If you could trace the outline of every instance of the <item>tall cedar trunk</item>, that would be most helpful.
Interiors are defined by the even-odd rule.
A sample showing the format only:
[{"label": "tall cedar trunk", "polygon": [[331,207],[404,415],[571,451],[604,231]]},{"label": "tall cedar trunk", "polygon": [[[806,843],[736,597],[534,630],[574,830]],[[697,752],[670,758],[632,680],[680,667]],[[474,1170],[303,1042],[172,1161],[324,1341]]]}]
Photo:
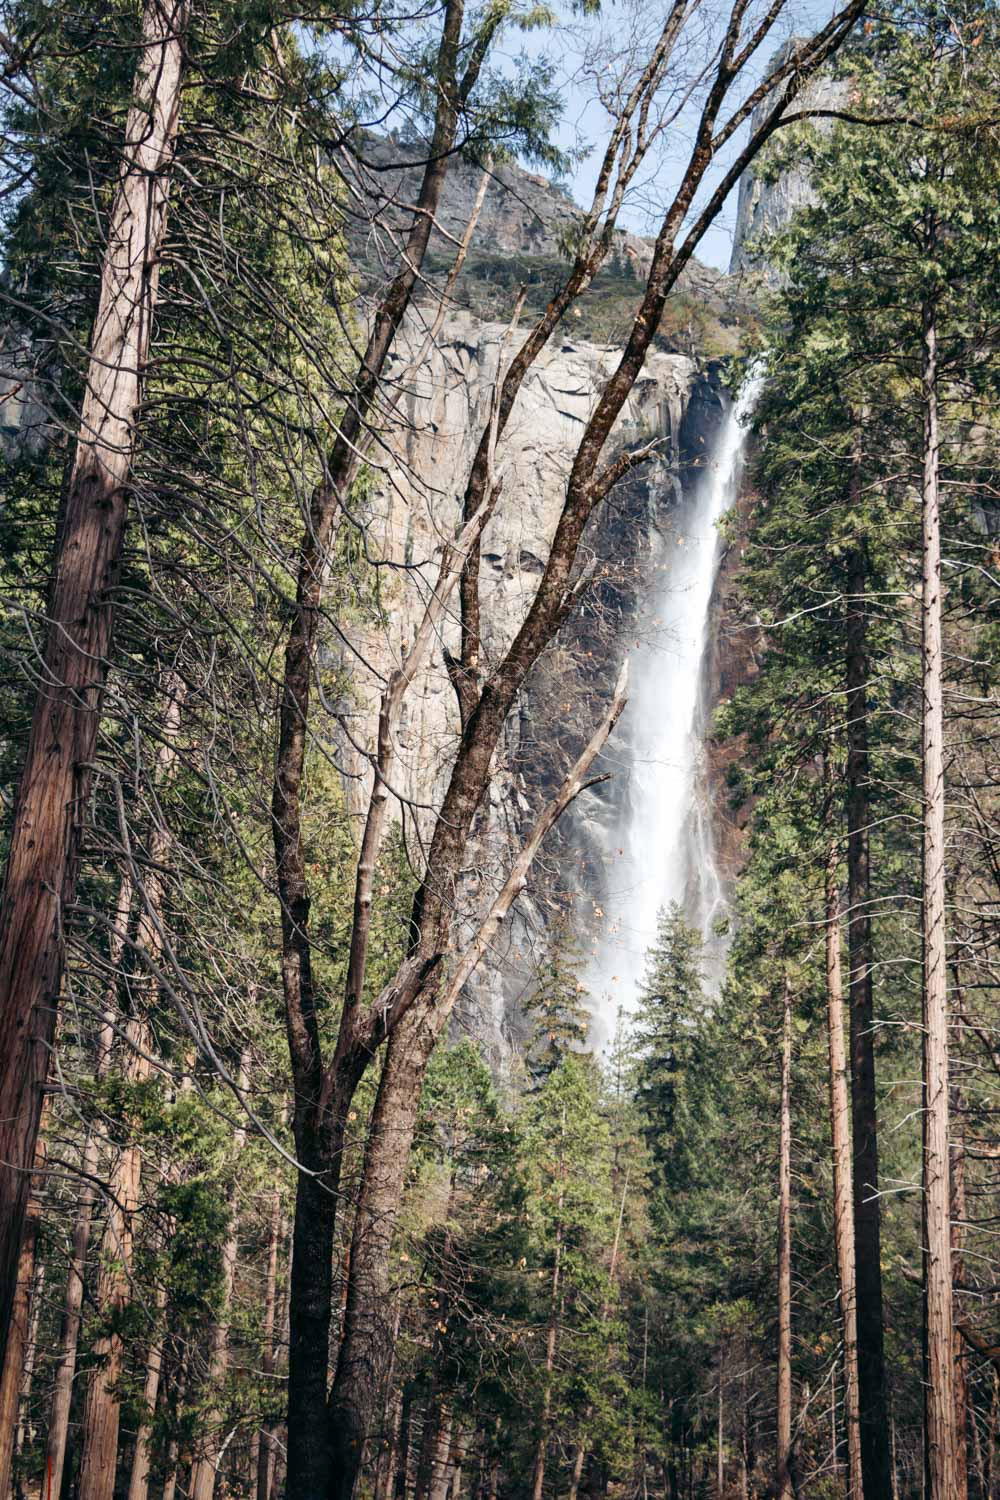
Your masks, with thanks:
[{"label": "tall cedar trunk", "polygon": [[[196,1450],[189,1488],[189,1500],[213,1500],[220,1457],[220,1441],[223,1416],[220,1399],[229,1364],[229,1334],[238,1250],[237,1192],[235,1184],[229,1196],[230,1225],[221,1258],[221,1290],[218,1316],[212,1330],[207,1378],[211,1397],[203,1418],[203,1431]],[[241,1115],[240,1122],[234,1134],[235,1160],[239,1160],[246,1142],[245,1117]],[[239,1067],[239,1088],[241,1096],[246,1091],[248,1078],[248,1057],[244,1052]]]},{"label": "tall cedar trunk", "polygon": [[137,1429],[128,1490],[128,1500],[147,1500],[151,1468],[153,1421],[158,1397],[163,1361],[163,1319],[167,1304],[167,1288],[162,1279],[157,1286],[154,1307],[154,1321],[147,1357],[143,1389],[143,1412]]},{"label": "tall cedar trunk", "polygon": [[[945,901],[943,694],[936,313],[929,298],[923,306],[922,370],[923,434],[922,528],[922,631],[923,901],[924,1149],[925,1287],[927,1345],[926,1418],[927,1466],[931,1500],[951,1500],[955,1493],[957,1444],[954,1383],[949,1161],[949,1084]],[[928,225],[928,249],[932,250],[936,228]]]},{"label": "tall cedar trunk", "polygon": [[[277,1298],[277,1273],[279,1249],[282,1237],[281,1192],[275,1187],[272,1197],[265,1293],[263,1339],[261,1367],[265,1382],[266,1399],[270,1399],[272,1382],[276,1367],[275,1348],[275,1325]],[[276,1454],[275,1424],[266,1419],[260,1430],[256,1484],[256,1500],[271,1500]]]},{"label": "tall cedar trunk", "polygon": [[864,1500],[859,1419],[856,1297],[848,1083],[844,1032],[837,846],[831,843],[827,859],[825,935],[830,1107],[832,1147],[835,1245],[842,1317],[844,1360],[844,1411],[848,1445],[848,1500]]},{"label": "tall cedar trunk", "polygon": [[[41,1206],[33,1183],[26,1207],[23,1234],[17,1268],[15,1294],[2,1374],[0,1378],[0,1500],[7,1500],[11,1493],[12,1465],[19,1404],[25,1360],[30,1341],[32,1289],[34,1284],[37,1243],[41,1220]],[[38,1170],[44,1166],[44,1147],[40,1139],[36,1148],[35,1165]]]},{"label": "tall cedar trunk", "polygon": [[[865,1495],[871,1500],[890,1492],[890,1464],[884,1347],[878,1176],[877,1110],[874,1045],[873,962],[869,864],[870,778],[868,736],[867,560],[863,544],[858,544],[848,561],[846,647],[848,884],[848,918],[854,1226],[861,1456]],[[863,498],[860,456],[856,454],[852,469],[852,507],[859,513]]]},{"label": "tall cedar trunk", "polygon": [[[970,1397],[967,1370],[965,1341],[956,1327],[953,1333],[956,1443],[955,1464],[955,1500],[968,1500],[968,1435],[970,1424],[978,1446],[978,1429],[974,1420],[970,1423]],[[955,1129],[950,1158],[951,1171],[950,1178],[952,1266],[953,1284],[961,1285],[964,1279],[964,1261],[962,1253],[966,1212],[965,1179],[965,1152],[964,1131],[960,1122]],[[962,1099],[953,1089],[952,1108],[953,1121],[962,1122]]]},{"label": "tall cedar trunk", "polygon": [[[100,1336],[94,1344],[95,1365],[88,1378],[82,1423],[82,1442],[78,1494],[79,1500],[114,1500],[120,1413],[120,1383],[123,1371],[125,1347],[119,1323],[129,1300],[133,1246],[133,1219],[139,1204],[141,1153],[137,1145],[125,1145],[120,1151],[111,1175],[107,1218],[102,1242],[96,1301],[100,1317],[112,1324],[110,1331]],[[140,1085],[150,1077],[149,1038],[142,1020],[132,1017],[127,1026],[128,1061],[125,1074],[131,1085]]]},{"label": "tall cedar trunk", "polygon": [[784,1007],[781,1084],[779,1159],[778,1248],[778,1339],[777,1362],[777,1410],[775,1492],[778,1500],[791,1500],[793,1493],[790,1470],[792,1439],[791,1295],[791,1107],[790,1100],[792,1037],[791,985],[786,977],[784,988]]},{"label": "tall cedar trunk", "polygon": [[[59,1355],[55,1372],[44,1463],[39,1486],[39,1500],[57,1500],[61,1493],[77,1361],[87,1260],[93,1219],[97,1199],[96,1178],[99,1160],[99,1138],[94,1126],[87,1129],[82,1154],[82,1182],[77,1202],[60,1332]],[[120,883],[116,910],[109,937],[108,964],[110,974],[115,977],[123,954],[134,893],[131,875],[126,874]],[[109,981],[95,1059],[95,1077],[98,1082],[105,1077],[111,1058],[114,1035],[114,1013],[116,978]]]},{"label": "tall cedar trunk", "polygon": [[112,629],[113,605],[124,535],[136,409],[147,356],[179,110],[187,0],[147,0],[133,105],[127,119],[120,177],[111,211],[76,452],[69,478],[53,573],[43,675],[47,686],[36,698],[15,813],[0,918],[0,1150],[0,1358],[9,1328],[23,1220],[63,971],[62,908],[73,899],[78,862],[78,831],[86,804]]}]

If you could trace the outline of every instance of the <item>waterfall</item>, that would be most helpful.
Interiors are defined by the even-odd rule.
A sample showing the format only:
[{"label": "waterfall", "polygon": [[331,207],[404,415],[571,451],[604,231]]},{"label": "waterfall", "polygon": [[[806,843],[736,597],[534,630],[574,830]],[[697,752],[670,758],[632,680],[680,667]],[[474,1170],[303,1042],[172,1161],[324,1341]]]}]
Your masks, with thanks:
[{"label": "waterfall", "polygon": [[738,400],[727,408],[709,458],[684,500],[670,514],[670,528],[659,537],[653,560],[653,577],[637,621],[637,643],[630,660],[630,699],[616,738],[624,764],[615,766],[613,745],[605,758],[628,780],[617,817],[604,835],[605,890],[591,911],[583,910],[588,959],[585,977],[595,1007],[594,1032],[599,1045],[611,1036],[618,1008],[633,1009],[661,909],[676,901],[706,938],[709,966],[718,978],[724,956],[712,930],[725,905],[725,891],[718,869],[704,761],[706,710],[702,692],[710,607],[719,558],[718,522],[737,496],[746,424],[759,383],[751,378]]}]

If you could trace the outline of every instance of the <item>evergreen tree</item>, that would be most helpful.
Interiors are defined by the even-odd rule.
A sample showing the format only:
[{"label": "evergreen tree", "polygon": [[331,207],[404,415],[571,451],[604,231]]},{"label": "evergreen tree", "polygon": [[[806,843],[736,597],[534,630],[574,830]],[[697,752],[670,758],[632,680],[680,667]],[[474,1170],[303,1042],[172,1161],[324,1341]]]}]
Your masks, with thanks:
[{"label": "evergreen tree", "polygon": [[706,1006],[703,983],[701,939],[675,903],[660,913],[656,940],[649,951],[634,1024],[634,1037],[637,1056],[637,1093],[651,1150],[663,1183],[677,1186],[684,1172],[683,1164],[694,1144],[685,1138],[685,1127],[692,1122],[686,1104],[687,1074],[697,1052]]},{"label": "evergreen tree", "polygon": [[534,991],[526,1009],[533,1023],[527,1040],[526,1055],[528,1069],[536,1087],[556,1068],[567,1054],[585,1048],[588,1039],[589,1021],[585,987],[581,979],[584,963],[583,954],[569,915],[563,913],[553,925],[545,958],[538,970]]}]

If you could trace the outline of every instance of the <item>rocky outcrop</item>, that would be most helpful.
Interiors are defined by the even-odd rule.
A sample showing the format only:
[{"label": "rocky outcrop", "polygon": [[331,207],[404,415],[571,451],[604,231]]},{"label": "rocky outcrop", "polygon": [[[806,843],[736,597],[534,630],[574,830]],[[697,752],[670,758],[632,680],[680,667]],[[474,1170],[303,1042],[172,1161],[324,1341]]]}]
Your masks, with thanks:
[{"label": "rocky outcrop", "polygon": [[[772,145],[759,161],[745,171],[739,183],[737,215],[730,269],[731,276],[753,271],[766,282],[775,282],[777,272],[767,264],[767,240],[786,227],[796,211],[814,201],[808,172],[803,165],[793,163],[774,168],[774,152],[781,149],[782,133],[779,129]],[[842,107],[850,94],[850,81],[822,75],[809,82],[795,100],[792,110],[797,114],[811,110],[828,110]],[[778,65],[798,44],[793,38],[772,60],[770,67]],[[752,128],[758,125],[769,109],[762,104],[753,113]],[[814,121],[815,129],[831,130],[833,122],[821,116]]]},{"label": "rocky outcrop", "polygon": [[[595,580],[578,614],[538,663],[518,710],[508,724],[462,892],[465,921],[489,903],[535,815],[598,719],[628,645],[633,615],[648,581],[655,537],[708,445],[723,408],[717,369],[701,370],[690,357],[660,352],[651,356],[614,432],[610,452],[657,439],[659,452],[613,493],[585,539],[584,550]],[[352,640],[351,690],[359,717],[352,738],[373,743],[379,682],[412,638],[446,540],[455,534],[467,474],[489,412],[506,330],[462,313],[451,316],[433,353],[415,376],[407,368],[412,338],[401,341],[392,375],[405,377],[396,430],[369,503],[369,548],[383,579],[384,618],[378,628]],[[500,658],[525,616],[546,560],[577,442],[617,351],[557,337],[540,357],[524,384],[496,458],[503,498],[483,537],[481,567],[485,668]],[[584,797],[545,849],[530,891],[498,944],[495,960],[471,988],[459,1024],[471,1025],[501,1059],[518,1027],[518,997],[529,987],[549,911],[571,890],[585,888],[615,813],[615,781]],[[457,708],[443,659],[458,648],[458,623],[451,615],[433,660],[410,691],[400,736],[400,760],[394,783],[408,800],[403,819],[414,848],[449,772],[459,726]],[[343,745],[355,797],[366,784],[364,763],[355,748]]]}]

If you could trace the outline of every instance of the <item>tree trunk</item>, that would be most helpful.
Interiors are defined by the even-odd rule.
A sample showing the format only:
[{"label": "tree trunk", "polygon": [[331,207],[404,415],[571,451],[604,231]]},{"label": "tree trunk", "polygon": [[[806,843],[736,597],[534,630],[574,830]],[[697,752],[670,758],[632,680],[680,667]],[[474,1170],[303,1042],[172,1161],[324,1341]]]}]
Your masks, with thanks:
[{"label": "tree trunk", "polygon": [[[26,1207],[24,1225],[17,1270],[16,1289],[0,1385],[0,1500],[7,1500],[11,1493],[12,1465],[19,1404],[32,1318],[32,1288],[34,1284],[37,1243],[41,1219],[41,1206],[33,1183]],[[45,1151],[40,1138],[36,1147],[35,1164],[37,1169],[44,1167]]]},{"label": "tree trunk", "polygon": [[[45,1458],[39,1489],[39,1500],[59,1500],[61,1494],[80,1333],[87,1260],[94,1213],[97,1200],[96,1177],[99,1161],[99,1138],[92,1125],[87,1131],[82,1152],[82,1183],[78,1197],[60,1331],[59,1356],[55,1372]],[[110,975],[115,976],[124,951],[134,892],[130,874],[126,874],[120,883],[116,911],[109,936],[108,966]],[[95,1078],[98,1082],[105,1077],[111,1058],[114,1035],[114,1009],[116,981],[114,977],[109,982],[95,1060]]]},{"label": "tree trunk", "polygon": [[[965,1341],[956,1327],[953,1333],[956,1444],[955,1463],[955,1500],[968,1500],[968,1436],[970,1428],[970,1402]],[[964,1261],[962,1253],[966,1212],[965,1179],[965,1144],[963,1127],[959,1122],[951,1150],[950,1163],[951,1171],[950,1180],[952,1267],[953,1283],[962,1283],[964,1279]],[[962,1122],[962,1100],[955,1093],[952,1114],[955,1121]],[[973,1433],[979,1437],[973,1411],[971,1425]],[[961,1309],[957,1321],[961,1321]]]},{"label": "tree trunk", "polygon": [[[277,1297],[277,1273],[279,1249],[282,1237],[281,1192],[276,1188],[272,1195],[271,1217],[266,1278],[262,1359],[262,1369],[269,1397],[271,1380],[276,1369],[275,1346],[275,1328]],[[263,1422],[260,1431],[256,1485],[257,1500],[271,1500],[275,1466],[276,1448],[274,1423],[268,1419]]]},{"label": "tree trunk", "polygon": [[[950,1500],[955,1494],[957,1445],[954,1384],[949,1159],[949,1082],[945,903],[943,690],[940,524],[938,470],[937,339],[934,301],[927,300],[923,306],[922,397],[924,418],[922,505],[922,626],[923,902],[924,1152],[925,1287],[927,1343],[926,1432],[930,1500]],[[936,231],[932,223],[927,233],[932,248]]]},{"label": "tree trunk", "polygon": [[[113,1500],[116,1474],[120,1408],[119,1386],[123,1372],[124,1341],[116,1325],[129,1301],[133,1247],[133,1219],[139,1204],[141,1153],[137,1145],[127,1145],[120,1152],[111,1175],[107,1218],[102,1242],[96,1301],[100,1316],[113,1324],[110,1332],[101,1335],[93,1347],[97,1362],[88,1379],[82,1424],[82,1445],[79,1480],[79,1500]],[[150,1077],[149,1040],[144,1022],[134,1017],[128,1023],[127,1044],[130,1050],[126,1070],[130,1084],[140,1084]]]},{"label": "tree trunk", "polygon": [[[878,1179],[877,1106],[874,1043],[873,962],[869,861],[870,773],[868,740],[867,563],[864,546],[860,541],[849,560],[846,634],[848,889],[848,918],[854,1226],[861,1459],[866,1500],[889,1494],[890,1482],[887,1393],[885,1372]],[[851,474],[851,506],[859,515],[862,502],[861,456],[856,451]]]},{"label": "tree trunk", "polygon": [[837,845],[831,844],[828,854],[826,877],[826,980],[828,1012],[829,1081],[833,1171],[835,1245],[840,1295],[844,1357],[844,1411],[848,1445],[848,1500],[864,1500],[859,1417],[856,1296],[848,1084],[844,1031]]},{"label": "tree trunk", "polygon": [[[204,1418],[204,1431],[196,1451],[189,1489],[190,1500],[214,1500],[218,1466],[221,1458],[220,1441],[223,1416],[220,1399],[229,1364],[229,1335],[233,1293],[238,1252],[237,1192],[234,1186],[229,1199],[230,1226],[222,1252],[221,1292],[219,1314],[212,1331],[207,1382],[215,1401],[207,1408]],[[234,1134],[235,1157],[238,1161],[246,1142],[245,1116],[241,1112],[240,1122]],[[241,1096],[246,1092],[248,1079],[248,1055],[244,1052],[239,1066],[238,1083]]]},{"label": "tree trunk", "polygon": [[412,1388],[406,1384],[401,1395],[400,1428],[397,1465],[393,1483],[393,1500],[406,1500],[408,1492],[408,1478],[411,1438]]},{"label": "tree trunk", "polygon": [[351,1242],[351,1269],[344,1331],[330,1403],[331,1450],[333,1467],[330,1493],[334,1500],[351,1500],[370,1422],[387,1367],[391,1341],[389,1282],[390,1248],[418,1111],[422,1077],[436,1037],[423,1010],[412,1009],[390,1038],[365,1151],[362,1179]]},{"label": "tree trunk", "polygon": [[431,1479],[429,1489],[429,1500],[447,1500],[449,1484],[454,1415],[452,1406],[448,1403],[441,1406],[434,1436],[431,1464]]},{"label": "tree trunk", "polygon": [[396,1396],[392,1399],[388,1426],[378,1458],[374,1488],[374,1500],[389,1500],[392,1488],[396,1465],[401,1430],[402,1396]]},{"label": "tree trunk", "polygon": [[11,1316],[19,1247],[64,965],[62,937],[63,907],[73,899],[78,864],[79,826],[86,804],[111,637],[113,604],[124,534],[136,410],[147,356],[180,102],[186,0],[146,0],[134,103],[127,118],[120,176],[111,211],[81,419],[54,564],[43,675],[47,686],[36,697],[11,838],[0,919],[0,1144],[0,1344],[2,1361]]},{"label": "tree trunk", "polygon": [[415,1478],[414,1500],[429,1500],[433,1476],[433,1465],[435,1448],[440,1419],[440,1410],[436,1397],[436,1373],[434,1387],[424,1407],[421,1429],[421,1438]]},{"label": "tree trunk", "polygon": [[792,1439],[791,1297],[791,1109],[790,1100],[792,1037],[791,985],[786,977],[784,989],[784,1009],[781,1085],[779,1164],[778,1251],[778,1343],[777,1366],[777,1437],[775,1493],[779,1500],[792,1500],[793,1492],[790,1470]]},{"label": "tree trunk", "polygon": [[129,1483],[128,1500],[147,1500],[150,1476],[152,1432],[163,1362],[162,1323],[167,1303],[167,1291],[165,1283],[161,1282],[156,1289],[154,1321],[148,1353],[143,1391],[143,1412],[137,1431]]},{"label": "tree trunk", "polygon": [[17,1427],[14,1452],[15,1459],[20,1460],[25,1448],[34,1441],[34,1427],[30,1420],[29,1406],[37,1352],[39,1323],[45,1280],[45,1266],[38,1256],[37,1239],[33,1248],[33,1275],[30,1288],[30,1306],[28,1335],[22,1365],[22,1375],[18,1403]]},{"label": "tree trunk", "polygon": [[586,1444],[581,1440],[577,1445],[568,1493],[568,1500],[577,1500],[581,1480],[586,1457]]},{"label": "tree trunk", "polygon": [[[180,1445],[176,1426],[167,1443],[164,1461],[164,1475],[162,1500],[175,1500],[180,1462]],[[172,1401],[175,1419],[180,1416],[180,1409],[185,1394],[187,1375],[185,1354],[182,1349],[176,1371]]]}]

